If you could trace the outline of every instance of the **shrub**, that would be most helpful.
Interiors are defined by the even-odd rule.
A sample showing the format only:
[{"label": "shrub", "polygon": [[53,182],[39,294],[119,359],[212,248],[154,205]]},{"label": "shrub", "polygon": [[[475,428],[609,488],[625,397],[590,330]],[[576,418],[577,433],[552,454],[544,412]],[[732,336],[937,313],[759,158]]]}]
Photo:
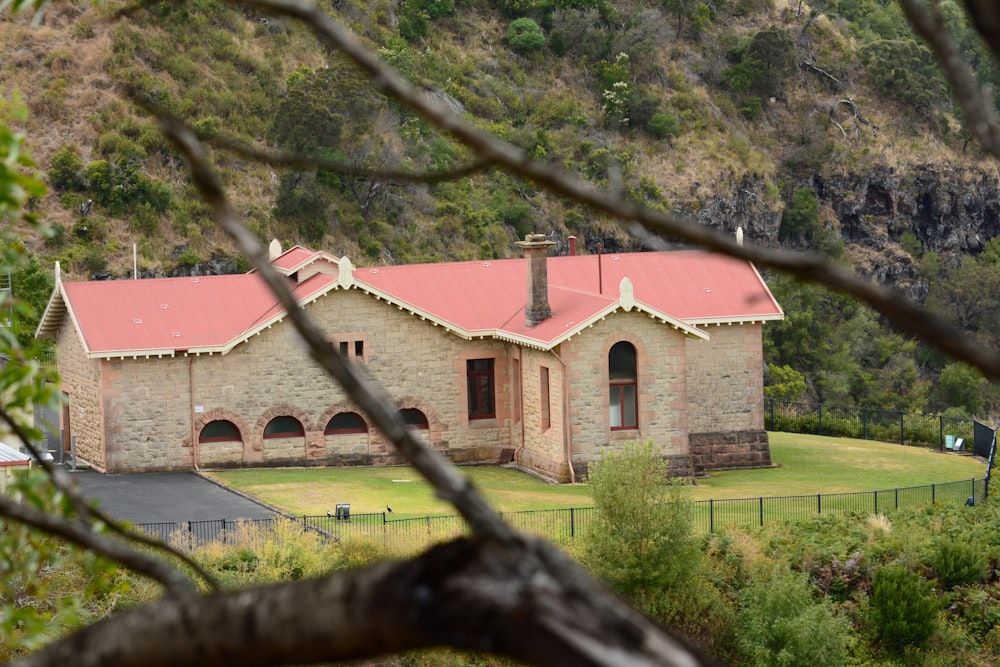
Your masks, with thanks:
[{"label": "shrub", "polygon": [[672,597],[689,583],[700,562],[700,552],[693,534],[694,507],[686,481],[669,479],[669,464],[659,456],[652,442],[626,445],[624,452],[607,454],[589,466],[588,475],[598,516],[584,538],[584,560],[594,572],[646,611],[662,608],[662,599]]},{"label": "shrub", "polygon": [[740,594],[741,609],[739,613],[738,644],[746,659],[745,664],[757,667],[770,667],[774,665],[785,667],[810,667],[814,665],[836,666],[846,664],[849,627],[845,621],[834,616],[832,609],[828,604],[814,600],[806,575],[789,571],[785,566],[767,565],[751,577],[751,583]]},{"label": "shrub", "polygon": [[820,226],[819,211],[819,203],[813,191],[807,188],[797,188],[794,192],[792,199],[788,204],[782,216],[779,233],[779,237],[783,240],[791,238],[801,238],[810,239]]},{"label": "shrub", "polygon": [[935,541],[933,551],[929,559],[929,563],[933,568],[938,580],[945,589],[949,589],[959,586],[981,582],[985,577],[988,565],[988,561],[981,546],[962,541],[945,538],[941,538]]},{"label": "shrub", "polygon": [[676,115],[669,113],[656,113],[650,119],[647,128],[652,135],[661,140],[670,140],[680,134],[680,122]]},{"label": "shrub", "polygon": [[927,584],[915,573],[900,565],[889,565],[876,570],[873,577],[870,599],[870,619],[879,641],[888,651],[899,652],[910,646],[920,647],[925,644],[937,627],[938,602],[929,593]]},{"label": "shrub", "polygon": [[52,187],[57,190],[80,191],[86,187],[86,180],[84,176],[83,162],[75,148],[71,146],[65,146],[53,155],[48,173],[49,180]]},{"label": "shrub", "polygon": [[536,51],[542,48],[545,44],[545,38],[540,27],[533,19],[524,17],[515,20],[509,25],[507,36],[507,42],[513,50],[519,53],[528,53]]}]

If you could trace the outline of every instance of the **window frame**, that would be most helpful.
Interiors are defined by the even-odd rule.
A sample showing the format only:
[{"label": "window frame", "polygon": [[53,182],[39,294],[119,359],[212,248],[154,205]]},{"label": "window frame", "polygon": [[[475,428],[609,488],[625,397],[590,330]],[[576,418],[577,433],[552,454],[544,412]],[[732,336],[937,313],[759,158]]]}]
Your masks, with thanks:
[{"label": "window frame", "polygon": [[[215,419],[205,424],[202,428],[198,440],[199,444],[207,443],[228,442],[242,442],[242,435],[238,426],[230,420],[224,419]],[[218,423],[225,423],[231,425],[234,432],[234,435],[216,436],[204,436],[205,431],[212,425]]]},{"label": "window frame", "polygon": [[[344,411],[336,414],[328,421],[324,429],[324,435],[340,435],[363,434],[369,433],[369,428],[367,422],[361,415],[356,412],[350,411]],[[331,424],[337,419],[342,416],[347,417],[353,416],[360,424],[360,426],[349,427],[345,428],[331,428]]]},{"label": "window frame", "polygon": [[[303,425],[300,420],[290,415],[279,415],[268,421],[264,428],[263,439],[276,439],[301,437],[305,437],[305,430]],[[279,420],[290,420],[295,422],[298,426],[298,432],[284,431],[273,433],[267,433],[268,429],[271,424]]]},{"label": "window frame", "polygon": [[[417,408],[409,407],[411,408],[403,408],[399,411],[408,428],[419,430],[429,430],[429,420],[424,412]],[[408,418],[407,415],[419,415],[421,420],[418,422]]]},{"label": "window frame", "polygon": [[540,397],[540,402],[541,419],[540,424],[543,432],[551,428],[551,412],[550,375],[549,368],[545,366],[539,366]]},{"label": "window frame", "polygon": [[[611,431],[624,431],[637,430],[639,424],[638,393],[638,353],[633,343],[622,340],[612,345],[608,352],[609,404],[608,416],[609,420],[609,427]],[[634,423],[626,423],[627,406],[631,406],[634,417]],[[623,359],[621,355],[625,345],[631,349],[631,353]],[[627,400],[628,388],[632,389],[631,401]],[[616,404],[612,397],[616,391],[618,400]],[[617,417],[618,425],[614,425]],[[621,367],[624,360],[625,368]]]},{"label": "window frame", "polygon": [[[467,414],[470,421],[493,419],[497,418],[496,403],[496,387],[495,374],[496,366],[494,358],[466,359],[467,399]],[[487,368],[483,369],[475,368],[476,364],[486,362]],[[482,384],[485,379],[486,385]]]}]

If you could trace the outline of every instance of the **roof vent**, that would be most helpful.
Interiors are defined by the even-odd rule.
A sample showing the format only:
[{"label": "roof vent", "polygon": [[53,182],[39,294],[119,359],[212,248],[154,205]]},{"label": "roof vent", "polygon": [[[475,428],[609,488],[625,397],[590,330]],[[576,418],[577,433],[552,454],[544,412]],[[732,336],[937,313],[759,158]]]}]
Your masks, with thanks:
[{"label": "roof vent", "polygon": [[142,320],[138,318],[135,318],[131,321],[136,325],[140,325],[142,324]]}]

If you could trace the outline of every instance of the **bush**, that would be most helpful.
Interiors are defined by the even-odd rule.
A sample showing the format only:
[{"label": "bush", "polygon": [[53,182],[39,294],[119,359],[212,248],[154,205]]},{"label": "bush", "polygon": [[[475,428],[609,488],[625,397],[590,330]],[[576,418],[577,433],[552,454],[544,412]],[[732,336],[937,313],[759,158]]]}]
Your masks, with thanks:
[{"label": "bush", "polygon": [[593,524],[584,537],[584,560],[593,571],[647,612],[656,610],[663,613],[663,600],[680,596],[676,594],[686,587],[699,567],[701,554],[693,534],[694,507],[686,480],[670,480],[668,463],[659,456],[652,442],[626,445],[624,452],[607,454],[589,466],[588,475],[597,512]]},{"label": "bush", "polygon": [[669,113],[656,113],[650,119],[647,128],[652,135],[661,140],[670,140],[680,134],[680,122],[676,115]]},{"label": "bush", "polygon": [[740,596],[738,643],[746,664],[756,667],[810,667],[814,665],[834,666],[846,664],[849,627],[845,621],[834,616],[832,609],[828,604],[815,600],[806,576],[789,570],[783,566],[767,565],[752,576],[750,585],[743,590]]},{"label": "bush", "polygon": [[938,580],[945,589],[949,589],[959,586],[981,582],[985,578],[988,565],[988,560],[983,552],[982,546],[945,538],[941,538],[935,541],[933,551],[928,563],[933,567]]},{"label": "bush", "polygon": [[74,147],[65,146],[53,155],[48,173],[49,180],[52,187],[57,190],[74,191],[82,191],[86,185],[82,160]]},{"label": "bush", "polygon": [[519,53],[528,53],[536,51],[542,48],[545,44],[545,38],[538,24],[532,19],[525,17],[514,20],[509,26],[507,36],[507,42],[513,50]]},{"label": "bush", "polygon": [[876,570],[873,577],[870,599],[871,612],[870,618],[878,640],[888,651],[899,652],[910,646],[919,647],[924,645],[937,628],[938,602],[929,593],[927,584],[917,574],[902,566],[892,565]]},{"label": "bush", "polygon": [[792,199],[788,204],[782,216],[779,233],[780,239],[799,238],[810,239],[820,226],[819,211],[819,203],[813,191],[807,188],[797,188],[794,192]]}]

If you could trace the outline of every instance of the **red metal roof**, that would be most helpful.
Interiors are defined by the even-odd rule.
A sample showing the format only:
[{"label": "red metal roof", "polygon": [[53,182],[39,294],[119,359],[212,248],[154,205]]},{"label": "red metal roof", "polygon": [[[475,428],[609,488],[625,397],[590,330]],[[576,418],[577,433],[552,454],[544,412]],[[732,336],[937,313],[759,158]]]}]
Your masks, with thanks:
[{"label": "red metal roof", "polygon": [[[634,284],[634,301],[682,327],[714,322],[739,322],[781,318],[782,312],[754,267],[747,262],[701,251],[606,254],[599,259],[596,255],[548,258],[549,301],[553,316],[531,328],[523,322],[527,292],[527,260],[517,259],[355,268],[352,286],[380,295],[411,311],[438,321],[466,336],[482,335],[516,340],[544,347],[558,342],[619,306],[619,285],[626,276]],[[96,355],[172,354],[176,351],[223,352],[284,315],[283,311],[257,273],[238,275],[60,283],[68,310],[81,330],[87,351]],[[293,287],[300,304],[337,287],[338,277],[320,273]],[[317,253],[296,247],[276,259],[287,270],[309,261]],[[49,335],[63,312],[56,293],[39,330]]]},{"label": "red metal roof", "polygon": [[619,301],[621,280],[627,276],[633,284],[635,300],[664,314],[688,323],[749,321],[781,317],[782,311],[751,263],[703,251],[680,251],[665,253],[636,253],[551,257],[547,261],[551,318],[529,329],[524,323],[527,277],[526,261],[522,259],[363,268],[355,269],[355,279],[468,331],[496,329],[542,341],[552,341],[569,329]]}]

